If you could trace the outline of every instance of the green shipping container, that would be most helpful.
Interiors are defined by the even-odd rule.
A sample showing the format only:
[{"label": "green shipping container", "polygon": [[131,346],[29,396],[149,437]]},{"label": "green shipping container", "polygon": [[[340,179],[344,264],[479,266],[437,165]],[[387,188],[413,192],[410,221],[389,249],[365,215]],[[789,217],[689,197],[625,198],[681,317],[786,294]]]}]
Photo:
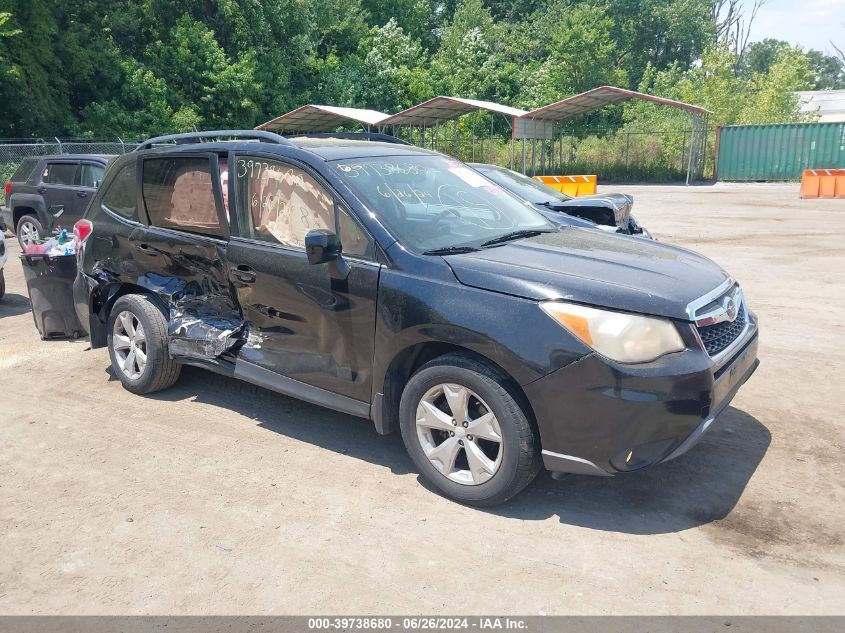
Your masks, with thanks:
[{"label": "green shipping container", "polygon": [[799,180],[803,169],[828,169],[845,168],[845,123],[808,123],[796,124],[729,126],[721,128],[718,148],[717,179],[728,181],[760,181]]}]

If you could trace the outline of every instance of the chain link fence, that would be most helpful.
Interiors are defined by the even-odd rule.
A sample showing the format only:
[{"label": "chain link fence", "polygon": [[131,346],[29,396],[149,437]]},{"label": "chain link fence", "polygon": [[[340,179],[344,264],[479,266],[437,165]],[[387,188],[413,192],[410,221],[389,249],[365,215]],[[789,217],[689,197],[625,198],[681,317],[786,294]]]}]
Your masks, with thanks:
[{"label": "chain link fence", "polygon": [[[122,154],[132,150],[137,145],[137,141],[118,139],[114,141],[98,141],[74,139],[67,140],[21,139],[0,139],[0,185],[5,185],[24,158],[54,154]],[[0,191],[0,204],[5,204],[5,191]]]},{"label": "chain link fence", "polygon": [[[402,134],[410,142],[451,155],[465,162],[484,162],[509,167],[530,175],[555,175],[596,174],[603,182],[681,182],[685,180],[689,162],[690,145],[693,138],[690,130],[660,130],[638,131],[594,129],[575,134],[570,131],[559,132],[551,139],[541,140],[512,141],[507,135],[475,136],[446,133],[435,134],[430,128],[423,137],[418,131]],[[715,129],[702,130],[701,148],[704,153],[704,167],[702,179],[714,179]]]}]

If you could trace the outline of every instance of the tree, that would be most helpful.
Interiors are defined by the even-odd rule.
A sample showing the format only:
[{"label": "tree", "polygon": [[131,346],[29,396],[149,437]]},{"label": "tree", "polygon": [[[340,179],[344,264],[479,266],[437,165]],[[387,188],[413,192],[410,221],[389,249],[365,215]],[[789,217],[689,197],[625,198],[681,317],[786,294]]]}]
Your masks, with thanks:
[{"label": "tree", "polygon": [[464,42],[465,37],[472,30],[477,30],[481,37],[485,39],[489,37],[494,29],[494,22],[489,10],[484,5],[483,0],[460,0],[456,7],[449,23],[443,28],[438,51],[434,61],[435,65],[440,64],[444,68],[448,68],[450,61],[454,59]]},{"label": "tree", "polygon": [[149,58],[159,77],[170,77],[170,101],[176,110],[186,106],[201,113],[200,124],[212,127],[250,127],[255,126],[260,87],[255,79],[256,69],[255,55],[250,51],[234,60],[228,58],[210,29],[187,15],[183,15],[170,32],[166,41],[156,43],[150,51]]},{"label": "tree", "polygon": [[806,119],[800,112],[800,100],[794,92],[809,89],[812,85],[813,76],[807,57],[801,50],[790,47],[780,50],[767,74],[755,74],[749,82],[747,98],[743,99],[743,105],[737,121],[744,124],[801,122]]},{"label": "tree", "polygon": [[439,51],[432,61],[431,72],[436,91],[441,94],[484,99],[512,101],[518,89],[513,85],[512,68],[505,55],[503,43],[508,37],[507,27],[495,23],[490,12],[480,0],[462,0],[455,9],[451,20],[443,29]]},{"label": "tree", "polygon": [[[200,127],[248,127],[308,102],[376,108],[390,113],[440,93],[480,98],[530,108],[608,83],[698,102],[714,110],[718,121],[793,119],[794,107],[778,96],[804,85],[820,89],[842,87],[845,80],[841,61],[817,51],[804,51],[775,40],[748,44],[748,28],[762,0],[379,0],[0,0],[0,136],[135,136]],[[616,107],[574,122],[578,126],[600,125],[614,129],[632,122]],[[676,123],[664,108],[665,125]]]},{"label": "tree", "polygon": [[734,71],[738,71],[749,43],[752,26],[761,8],[766,4],[769,0],[751,0],[750,6],[743,0],[713,0],[711,4],[711,18],[715,24],[716,42],[728,47],[732,51],[735,58]]},{"label": "tree", "polygon": [[[807,89],[812,79],[806,56],[799,50],[788,47],[779,52],[770,69],[764,73],[753,73],[749,76],[735,75],[734,70],[735,58],[726,45],[717,45],[706,51],[699,66],[686,72],[676,66],[665,71],[648,70],[640,89],[645,92],[703,106],[713,112],[710,119],[711,125],[726,125],[742,123],[778,123],[799,122],[805,118],[800,112],[800,103],[794,91]],[[665,112],[666,108],[662,108],[658,116],[653,106],[635,102],[626,107],[625,118],[627,125],[645,129],[672,129],[671,121],[676,129],[688,127],[686,116],[679,111]],[[658,120],[664,121],[662,126],[658,124]]]},{"label": "tree", "polygon": [[4,19],[4,29],[6,34],[3,38],[6,76],[0,87],[0,127],[4,136],[52,135],[64,128],[65,117],[70,110],[67,76],[63,73],[55,45],[59,33],[53,3],[46,0],[31,0],[21,3],[10,0],[0,0],[0,12],[9,16]]},{"label": "tree", "polygon": [[751,44],[747,48],[746,53],[741,61],[740,70],[744,75],[749,76],[754,73],[768,73],[781,51],[792,47],[789,43],[785,41],[772,38],[767,38]]},{"label": "tree", "polygon": [[678,63],[682,68],[689,68],[700,56],[703,51],[715,38],[715,25],[709,18],[712,0],[616,0],[607,4],[607,14],[612,23],[610,35],[617,45],[616,65],[625,72],[632,85],[638,85],[647,66],[661,70]]},{"label": "tree", "polygon": [[845,89],[845,57],[840,58],[839,56],[827,55],[819,51],[810,49],[806,54],[810,68],[813,73],[813,90],[828,90]]},{"label": "tree", "polygon": [[808,66],[813,75],[810,88],[814,90],[828,90],[845,88],[845,68],[842,63],[837,57],[827,55],[817,50],[802,51],[801,47],[794,47],[785,41],[768,38],[749,45],[740,67],[740,72],[749,78],[753,73],[764,74],[769,73],[777,61],[780,55],[790,50],[806,55]]},{"label": "tree", "polygon": [[415,102],[431,96],[431,87],[426,67],[427,57],[422,46],[402,29],[392,18],[384,27],[374,29],[371,42],[364,58],[366,76],[363,97],[369,107],[388,112],[392,112],[409,107]]},{"label": "tree", "polygon": [[418,41],[426,47],[433,46],[435,42],[432,32],[436,15],[437,4],[432,0],[363,0],[363,7],[370,17],[370,24],[379,26],[393,20],[413,39]]},{"label": "tree", "polygon": [[612,36],[614,25],[612,18],[597,6],[580,4],[559,17],[553,24],[547,62],[549,83],[544,96],[553,100],[579,93],[603,84],[627,85],[626,72],[614,63],[619,54],[616,42]]}]

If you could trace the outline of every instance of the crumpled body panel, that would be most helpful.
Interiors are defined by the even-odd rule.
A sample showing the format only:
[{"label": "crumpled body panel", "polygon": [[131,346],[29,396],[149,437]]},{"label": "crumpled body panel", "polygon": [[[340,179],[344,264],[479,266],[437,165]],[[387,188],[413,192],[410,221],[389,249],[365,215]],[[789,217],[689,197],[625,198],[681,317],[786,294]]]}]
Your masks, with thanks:
[{"label": "crumpled body panel", "polygon": [[154,273],[148,273],[138,280],[140,285],[154,292],[161,298],[166,300],[169,312],[168,325],[169,350],[171,355],[201,359],[219,356],[246,339],[245,328],[239,309],[235,304],[227,288],[212,288],[210,284],[164,276]]},{"label": "crumpled body panel", "polygon": [[[104,257],[95,260],[90,274],[101,287],[102,303],[118,292],[122,284],[129,283],[150,291],[166,309],[168,324],[168,345],[171,356],[198,359],[214,358],[232,350],[247,340],[248,334],[240,308],[228,278],[228,262],[224,245],[186,235],[185,239],[149,227],[136,228],[128,238],[125,246],[117,250],[102,248]],[[114,258],[114,253],[121,253],[121,257]]]}]

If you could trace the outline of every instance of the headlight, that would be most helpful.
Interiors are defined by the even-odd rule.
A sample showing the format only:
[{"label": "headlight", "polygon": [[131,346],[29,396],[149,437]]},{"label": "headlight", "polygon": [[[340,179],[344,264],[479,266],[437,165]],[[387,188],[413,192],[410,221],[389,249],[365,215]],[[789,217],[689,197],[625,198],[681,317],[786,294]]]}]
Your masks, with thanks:
[{"label": "headlight", "polygon": [[611,311],[558,301],[548,301],[540,304],[541,308],[551,317],[575,336],[601,354],[613,360],[624,363],[636,363],[652,361],[666,354],[683,350],[685,346],[675,326],[669,321],[665,319]]}]

